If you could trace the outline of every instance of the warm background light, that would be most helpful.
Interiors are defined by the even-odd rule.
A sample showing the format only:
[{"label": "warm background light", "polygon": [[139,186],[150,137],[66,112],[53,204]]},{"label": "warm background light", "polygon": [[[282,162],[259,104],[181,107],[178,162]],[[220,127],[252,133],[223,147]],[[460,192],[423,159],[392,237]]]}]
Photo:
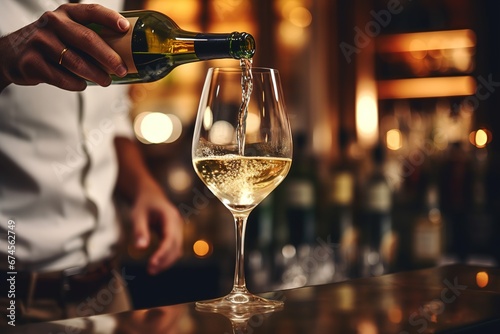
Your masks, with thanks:
[{"label": "warm background light", "polygon": [[436,31],[413,33],[406,33],[387,35],[378,37],[376,43],[377,52],[381,54],[383,58],[393,63],[405,63],[416,77],[428,77],[437,74],[441,75],[450,74],[454,75],[458,73],[470,73],[475,69],[476,37],[474,31],[467,29],[457,30]]},{"label": "warm background light", "polygon": [[476,274],[476,282],[479,288],[483,288],[487,286],[489,282],[489,276],[486,272],[482,271]]},{"label": "warm background light", "polygon": [[479,129],[475,131],[472,131],[469,135],[469,141],[470,143],[478,148],[485,148],[487,144],[491,142],[492,138],[491,132],[489,130],[485,129]]},{"label": "warm background light", "polygon": [[463,96],[473,95],[476,90],[476,83],[474,78],[469,76],[459,76],[455,77],[437,77],[404,79],[384,80],[379,80],[378,85],[379,99],[423,98],[436,97]]},{"label": "warm background light", "polygon": [[377,46],[377,51],[382,52],[409,52],[424,51],[440,49],[447,49],[470,48],[475,47],[476,43],[476,37],[474,32],[469,29],[463,29],[461,30],[438,31],[398,34],[378,37]]},{"label": "warm background light", "polygon": [[307,27],[311,24],[312,20],[312,16],[310,12],[307,8],[303,7],[297,7],[291,10],[290,14],[289,19],[291,23],[301,28],[303,28]]},{"label": "warm background light", "polygon": [[377,141],[378,135],[378,111],[376,98],[374,94],[370,94],[370,92],[365,93],[361,92],[358,97],[356,101],[356,124],[358,135],[359,140],[362,145],[368,147],[372,145]]},{"label": "warm background light", "polygon": [[229,122],[223,121],[217,121],[211,126],[209,134],[209,138],[212,143],[218,145],[225,145],[231,143],[235,136],[235,130],[233,126]]},{"label": "warm background light", "polygon": [[156,112],[152,112],[144,116],[140,125],[141,133],[144,138],[151,143],[160,143],[165,141],[169,138],[172,133],[173,129],[173,125],[169,117],[165,114]]},{"label": "warm background light", "polygon": [[182,124],[179,118],[174,115],[170,115],[159,112],[141,112],[134,120],[134,131],[137,138],[143,143],[148,144],[170,143],[176,141],[181,136],[182,130]]},{"label": "warm background light", "polygon": [[193,245],[193,250],[197,257],[205,257],[209,254],[210,250],[210,246],[208,242],[204,240],[197,240]]},{"label": "warm background light", "polygon": [[192,188],[194,180],[193,179],[192,174],[188,172],[184,166],[180,165],[169,170],[167,174],[167,182],[170,188],[175,191],[179,193],[183,193],[187,191]]},{"label": "warm background light", "polygon": [[390,322],[397,324],[401,323],[401,322],[403,319],[403,314],[401,308],[397,307],[398,306],[394,306],[388,309],[388,318]]},{"label": "warm background light", "polygon": [[485,147],[488,140],[488,138],[487,134],[484,130],[480,129],[476,132],[475,138],[476,146],[479,148]]},{"label": "warm background light", "polygon": [[280,17],[280,19],[277,32],[279,37],[278,40],[286,47],[292,49],[298,49],[306,44],[309,36],[306,29],[312,24],[313,17],[310,11],[306,6],[304,1],[300,0],[286,1],[281,0],[276,2],[275,7],[276,11]]},{"label": "warm background light", "polygon": [[261,121],[260,120],[260,116],[253,112],[249,112],[247,116],[246,132],[251,134],[252,133],[256,132],[260,129],[260,125]]},{"label": "warm background light", "polygon": [[388,131],[387,132],[386,137],[387,147],[388,149],[393,150],[399,150],[402,146],[402,136],[401,132],[397,129],[392,129]]},{"label": "warm background light", "polygon": [[199,31],[198,16],[200,12],[202,7],[200,1],[195,0],[171,1],[157,0],[148,0],[144,8],[159,11],[167,15],[176,21],[177,25],[178,23],[182,29],[194,31]]}]

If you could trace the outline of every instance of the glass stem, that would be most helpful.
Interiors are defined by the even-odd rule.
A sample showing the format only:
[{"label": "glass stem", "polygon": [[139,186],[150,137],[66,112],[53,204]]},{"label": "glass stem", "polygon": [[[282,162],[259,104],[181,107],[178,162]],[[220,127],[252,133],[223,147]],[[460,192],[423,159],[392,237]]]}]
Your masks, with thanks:
[{"label": "glass stem", "polygon": [[249,333],[248,329],[248,325],[245,321],[245,323],[236,323],[232,322],[232,324],[233,334],[245,334]]},{"label": "glass stem", "polygon": [[245,266],[244,257],[244,246],[245,232],[248,215],[248,213],[240,213],[234,214],[236,233],[236,259],[235,272],[234,279],[233,292],[242,293],[247,292],[244,267]]}]

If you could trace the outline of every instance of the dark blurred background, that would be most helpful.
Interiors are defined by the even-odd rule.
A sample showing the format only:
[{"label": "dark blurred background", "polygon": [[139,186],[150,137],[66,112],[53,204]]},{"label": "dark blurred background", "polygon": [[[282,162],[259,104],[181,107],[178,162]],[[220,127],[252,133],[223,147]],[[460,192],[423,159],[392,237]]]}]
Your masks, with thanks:
[{"label": "dark blurred background", "polygon": [[[500,212],[500,52],[500,2],[492,0],[198,0],[128,0],[127,9],[147,8],[160,11],[171,17],[185,30],[205,32],[246,31],[255,36],[257,45],[253,66],[274,67],[280,71],[294,138],[294,158],[292,170],[286,179],[252,214],[247,227],[246,252],[248,287],[254,292],[326,283],[452,263],[464,263],[497,266],[500,260],[499,234]],[[145,274],[144,263],[149,251],[139,253],[132,249],[123,249],[127,274],[136,276],[129,284],[137,308],[211,298],[227,293],[232,285],[235,252],[234,227],[231,215],[197,178],[191,163],[191,136],[200,93],[207,68],[214,66],[239,66],[236,60],[219,60],[183,65],[159,82],[131,86],[133,127],[152,171],[185,217],[185,256],[173,268],[154,278]]]}]

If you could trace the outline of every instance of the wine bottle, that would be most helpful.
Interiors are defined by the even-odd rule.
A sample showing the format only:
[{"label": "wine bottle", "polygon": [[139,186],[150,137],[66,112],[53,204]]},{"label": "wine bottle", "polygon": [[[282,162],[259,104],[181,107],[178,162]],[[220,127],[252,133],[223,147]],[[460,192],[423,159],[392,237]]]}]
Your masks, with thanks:
[{"label": "wine bottle", "polygon": [[[278,288],[288,288],[301,286],[311,283],[311,276],[314,272],[309,265],[314,256],[312,252],[315,245],[316,227],[317,182],[315,172],[315,160],[308,151],[307,140],[307,135],[301,132],[294,134],[293,164],[287,177],[283,182],[278,195],[282,200],[279,215],[283,217],[286,234],[285,243],[282,248],[277,262],[282,264],[279,268],[283,270],[281,277],[281,284]],[[315,260],[315,270],[321,264]]]},{"label": "wine bottle", "polygon": [[288,229],[289,243],[294,246],[297,251],[303,246],[313,246],[316,226],[316,200],[317,184],[315,174],[315,168],[314,159],[307,154],[307,139],[305,134],[300,133],[295,135],[294,143],[294,162],[291,168],[288,176],[283,183],[283,188],[285,192],[285,212]]},{"label": "wine bottle", "polygon": [[470,152],[472,161],[471,168],[470,186],[467,187],[470,189],[470,194],[467,199],[469,209],[467,214],[466,233],[467,237],[468,263],[472,263],[478,265],[492,264],[499,261],[494,257],[498,247],[496,243],[496,237],[498,234],[498,224],[495,219],[493,213],[493,205],[488,187],[495,187],[495,183],[491,181],[489,175],[494,170],[489,170],[488,152],[483,148],[475,148]]},{"label": "wine bottle", "polygon": [[418,268],[429,267],[438,265],[443,255],[444,243],[444,222],[439,205],[439,196],[437,187],[432,183],[426,191],[424,209],[424,213],[417,218],[414,224],[412,234],[412,247],[413,267]]},{"label": "wine bottle", "polygon": [[384,148],[379,144],[373,149],[373,160],[375,164],[374,169],[364,185],[362,192],[361,225],[361,243],[362,261],[361,276],[378,276],[389,272],[390,268],[393,264],[395,255],[396,237],[393,231],[392,212],[393,194],[384,170],[385,156]]},{"label": "wine bottle", "polygon": [[101,36],[121,57],[128,68],[128,74],[121,78],[112,74],[112,84],[120,84],[139,83],[156,81],[166,76],[177,66],[188,63],[206,60],[227,58],[240,59],[253,57],[255,50],[255,40],[250,34],[243,32],[221,33],[201,33],[182,30],[171,18],[159,12],[148,10],[139,10],[137,11],[128,11],[120,13],[130,21],[130,30],[124,35],[120,35],[102,26],[95,24],[89,26]]},{"label": "wine bottle", "polygon": [[465,262],[468,254],[466,221],[467,211],[470,207],[470,203],[467,200],[467,194],[470,194],[470,158],[465,152],[462,141],[451,142],[448,148],[439,179],[441,183],[441,205],[444,216],[448,219],[445,230],[447,243],[446,244],[446,252],[447,256],[455,257],[460,261]]},{"label": "wine bottle", "polygon": [[247,282],[248,287],[255,291],[268,291],[271,287],[271,282],[272,278],[271,274],[274,263],[273,245],[274,231],[274,218],[275,214],[274,209],[274,193],[270,193],[252,212],[249,217],[245,232],[246,246],[248,255],[246,264],[249,275]]},{"label": "wine bottle", "polygon": [[356,181],[356,167],[348,152],[349,139],[349,135],[346,130],[340,128],[339,135],[340,157],[336,163],[332,165],[325,187],[326,187],[324,194],[325,207],[323,215],[323,226],[329,242],[335,245],[334,254],[335,272],[336,280],[342,280],[346,278],[352,278],[357,276],[357,256],[358,246],[357,241],[359,233],[355,225],[354,216],[355,193],[357,188]]}]

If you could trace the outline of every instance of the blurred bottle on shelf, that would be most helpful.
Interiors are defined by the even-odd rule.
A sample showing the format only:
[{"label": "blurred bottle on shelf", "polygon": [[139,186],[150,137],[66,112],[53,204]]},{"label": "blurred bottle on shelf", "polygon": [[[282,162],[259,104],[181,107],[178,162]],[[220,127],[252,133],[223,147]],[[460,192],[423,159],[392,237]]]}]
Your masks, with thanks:
[{"label": "blurred bottle on shelf", "polygon": [[466,228],[468,255],[468,261],[480,265],[497,265],[496,253],[495,236],[498,235],[496,229],[498,228],[494,223],[494,219],[487,191],[488,159],[488,153],[485,148],[473,150],[472,157],[471,188],[469,210],[467,216]]},{"label": "blurred bottle on shelf", "polygon": [[439,204],[439,191],[435,184],[430,183],[426,191],[423,206],[422,214],[417,217],[413,225],[412,232],[412,264],[414,268],[419,268],[437,266],[442,258],[445,240],[444,233],[444,221]]},{"label": "blurred bottle on shelf", "polygon": [[393,193],[384,172],[384,168],[385,154],[383,145],[379,144],[373,150],[373,160],[374,166],[373,170],[361,188],[361,213],[360,217],[361,241],[361,275],[365,277],[370,276],[377,276],[390,272],[395,262],[397,242],[397,237],[392,227],[392,216]]},{"label": "blurred bottle on shelf", "polygon": [[317,184],[314,158],[308,154],[307,141],[305,134],[300,133],[295,136],[294,145],[294,152],[293,163],[290,171],[284,182],[283,187],[285,198],[285,206],[286,220],[288,228],[290,244],[297,248],[303,245],[311,245],[314,241],[316,222],[316,204]]},{"label": "blurred bottle on shelf", "polygon": [[273,245],[273,239],[275,239],[275,232],[276,226],[275,222],[274,197],[274,193],[271,193],[253,210],[249,217],[245,234],[245,243],[248,256],[246,260],[246,264],[247,268],[249,285],[253,291],[268,291],[271,287],[272,275],[271,275],[274,264]]},{"label": "blurred bottle on shelf", "polygon": [[455,141],[450,144],[443,161],[439,179],[441,183],[441,205],[444,216],[448,218],[448,222],[446,225],[446,255],[453,261],[457,261],[464,262],[467,256],[468,250],[467,240],[466,221],[467,213],[469,206],[469,202],[467,198],[470,193],[470,166],[467,155],[463,147],[463,143],[459,141]]},{"label": "blurred bottle on shelf", "polygon": [[327,182],[324,185],[323,195],[324,206],[321,219],[322,235],[326,237],[328,242],[334,245],[333,254],[333,259],[335,267],[335,281],[341,280],[358,276],[357,270],[358,246],[358,231],[354,222],[354,210],[357,178],[356,171],[356,165],[349,153],[350,138],[348,132],[344,129],[339,130],[339,142],[340,154],[338,160],[333,164],[328,176]]},{"label": "blurred bottle on shelf", "polygon": [[317,213],[317,189],[316,166],[314,158],[308,152],[306,133],[297,133],[294,139],[294,155],[291,170],[283,182],[278,193],[282,202],[280,208],[286,231],[286,240],[284,246],[277,253],[278,258],[277,262],[282,262],[283,270],[282,280],[285,287],[291,287],[305,285],[311,272],[307,262],[312,253],[315,241]]}]

